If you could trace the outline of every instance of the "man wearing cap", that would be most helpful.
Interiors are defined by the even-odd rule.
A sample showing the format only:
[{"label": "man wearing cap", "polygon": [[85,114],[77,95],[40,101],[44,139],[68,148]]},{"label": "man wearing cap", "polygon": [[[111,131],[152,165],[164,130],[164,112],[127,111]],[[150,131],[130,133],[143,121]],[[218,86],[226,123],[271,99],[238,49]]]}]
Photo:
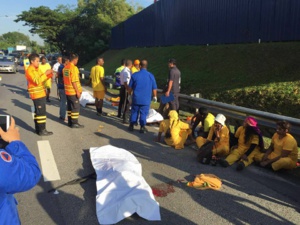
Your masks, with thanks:
[{"label": "man wearing cap", "polygon": [[165,96],[168,97],[170,96],[170,93],[172,93],[174,97],[174,100],[169,103],[170,107],[170,110],[179,110],[179,101],[178,99],[180,91],[181,76],[181,72],[179,70],[176,65],[176,60],[174,59],[169,59],[168,63],[169,71],[169,75],[168,80],[167,89],[165,93]]},{"label": "man wearing cap", "polygon": [[207,139],[206,139],[202,137],[201,136],[197,137],[196,141],[198,148],[199,148],[208,141],[214,141],[214,145],[212,151],[212,155],[217,156],[227,156],[229,152],[229,130],[225,124],[226,118],[223,114],[218,114],[215,118],[214,125],[210,127],[209,133]]},{"label": "man wearing cap", "polygon": [[137,58],[136,61],[135,59],[133,65],[131,69],[131,73],[134,74],[136,72],[140,71],[140,62]]}]

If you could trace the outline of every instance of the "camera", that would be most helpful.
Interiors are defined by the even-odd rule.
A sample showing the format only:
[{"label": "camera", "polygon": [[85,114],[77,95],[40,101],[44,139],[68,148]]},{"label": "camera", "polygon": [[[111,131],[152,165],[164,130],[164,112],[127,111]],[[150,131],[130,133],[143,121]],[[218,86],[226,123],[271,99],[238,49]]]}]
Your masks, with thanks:
[{"label": "camera", "polygon": [[[4,115],[0,114],[0,126],[2,129],[2,130],[6,132],[8,129],[10,125],[10,116],[8,115]],[[8,143],[4,141],[1,137],[0,135],[0,148],[5,148],[8,144]]]},{"label": "camera", "polygon": [[8,129],[10,125],[10,116],[8,115],[4,115],[0,114],[0,126],[2,129],[2,130],[6,132]]}]

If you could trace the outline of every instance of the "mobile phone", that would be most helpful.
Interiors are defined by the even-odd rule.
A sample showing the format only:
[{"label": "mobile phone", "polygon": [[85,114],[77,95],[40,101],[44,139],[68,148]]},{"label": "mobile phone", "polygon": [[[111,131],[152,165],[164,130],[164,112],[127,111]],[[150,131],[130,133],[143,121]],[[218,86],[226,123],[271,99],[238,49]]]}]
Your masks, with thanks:
[{"label": "mobile phone", "polygon": [[0,126],[2,129],[2,130],[6,132],[8,129],[10,125],[10,117],[11,116],[7,115],[0,114]]}]

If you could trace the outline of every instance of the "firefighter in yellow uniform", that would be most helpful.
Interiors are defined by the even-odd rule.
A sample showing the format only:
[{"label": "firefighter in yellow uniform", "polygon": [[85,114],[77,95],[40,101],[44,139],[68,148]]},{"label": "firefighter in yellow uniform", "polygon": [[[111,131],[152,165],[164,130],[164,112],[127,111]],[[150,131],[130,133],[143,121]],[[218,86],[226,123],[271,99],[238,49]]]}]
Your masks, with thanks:
[{"label": "firefighter in yellow uniform", "polygon": [[264,149],[264,145],[261,132],[258,127],[256,119],[252,117],[247,117],[244,122],[243,126],[240,126],[237,130],[234,137],[238,138],[238,144],[237,146],[233,146],[232,149],[231,153],[225,158],[227,159],[221,159],[218,161],[223,167],[227,167],[238,161],[240,161],[239,162],[236,169],[238,170],[242,170],[240,160],[246,160],[249,155],[253,152],[256,151],[260,151],[260,149]]},{"label": "firefighter in yellow uniform", "polygon": [[30,97],[33,101],[35,109],[35,113],[34,117],[35,127],[36,133],[41,136],[46,136],[54,134],[52,133],[54,132],[47,131],[46,128],[46,93],[45,89],[44,84],[45,81],[51,79],[53,74],[51,69],[46,71],[43,73],[39,68],[39,55],[34,53],[29,56],[30,66],[27,68],[26,73],[26,78],[28,82],[28,90]]},{"label": "firefighter in yellow uniform", "polygon": [[80,104],[79,100],[81,96],[82,92],[82,89],[79,76],[79,71],[76,65],[77,65],[78,61],[78,55],[74,54],[73,53],[70,57],[70,62],[64,67],[63,71],[63,75],[65,91],[67,99],[67,107],[68,121],[68,125],[72,128],[83,128],[84,126],[79,124],[78,121],[80,108]]},{"label": "firefighter in yellow uniform", "polygon": [[200,136],[196,138],[196,143],[198,147],[199,148],[208,141],[214,141],[214,145],[212,151],[212,155],[221,156],[227,156],[229,153],[229,130],[225,124],[226,118],[223,114],[219,114],[215,117],[215,121],[213,126],[211,126],[207,139],[204,138]]},{"label": "firefighter in yellow uniform", "polygon": [[260,162],[261,166],[265,167],[270,166],[275,171],[282,169],[293,169],[297,167],[298,153],[298,149],[297,142],[292,135],[288,133],[290,129],[290,124],[286,121],[277,121],[277,126],[276,133],[272,136],[271,144],[265,154],[257,150],[251,153],[247,159],[242,161],[244,167],[250,165],[254,161]]},{"label": "firefighter in yellow uniform", "polygon": [[[156,141],[159,143],[163,132],[165,136],[164,140],[167,145],[172,146],[176,149],[183,149],[186,141],[188,137],[192,138],[192,131],[189,126],[190,125],[179,120],[178,114],[176,110],[171,110],[168,115],[169,115],[169,119],[167,119],[163,120],[160,124],[159,131]],[[168,137],[168,133],[169,131],[169,135]]]}]

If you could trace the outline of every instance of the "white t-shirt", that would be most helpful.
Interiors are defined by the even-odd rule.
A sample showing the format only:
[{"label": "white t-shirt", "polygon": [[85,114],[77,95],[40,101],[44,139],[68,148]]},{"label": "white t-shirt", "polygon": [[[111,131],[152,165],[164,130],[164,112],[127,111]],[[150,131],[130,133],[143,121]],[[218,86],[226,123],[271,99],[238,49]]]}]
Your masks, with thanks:
[{"label": "white t-shirt", "polygon": [[124,85],[124,82],[127,82],[127,86],[129,84],[131,76],[131,72],[129,68],[127,67],[123,67],[125,68],[121,71],[120,76],[121,85]]},{"label": "white t-shirt", "polygon": [[54,72],[58,72],[58,71],[60,64],[59,62],[55,63],[53,66],[53,70]]}]

